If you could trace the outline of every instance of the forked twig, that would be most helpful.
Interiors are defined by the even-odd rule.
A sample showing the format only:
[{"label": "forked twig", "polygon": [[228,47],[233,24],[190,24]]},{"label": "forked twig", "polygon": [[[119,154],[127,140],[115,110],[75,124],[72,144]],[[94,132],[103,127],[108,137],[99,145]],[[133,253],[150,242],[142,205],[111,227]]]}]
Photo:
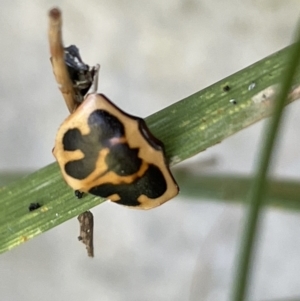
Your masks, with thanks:
[{"label": "forked twig", "polygon": [[62,19],[60,10],[57,8],[52,8],[49,13],[49,29],[48,34],[50,49],[51,57],[51,61],[53,69],[54,74],[60,90],[62,94],[67,105],[68,109],[71,113],[75,110],[77,106],[76,101],[76,97],[72,82],[69,75],[65,61],[64,52],[64,48],[62,40]]},{"label": "forked twig", "polygon": [[61,91],[70,113],[73,113],[78,106],[83,102],[88,93],[97,93],[98,76],[100,65],[96,65],[91,67],[83,62],[79,53],[79,49],[74,45],[65,48],[62,41],[62,19],[61,12],[56,8],[49,11],[49,39],[51,58],[52,65],[54,74],[60,90]]}]

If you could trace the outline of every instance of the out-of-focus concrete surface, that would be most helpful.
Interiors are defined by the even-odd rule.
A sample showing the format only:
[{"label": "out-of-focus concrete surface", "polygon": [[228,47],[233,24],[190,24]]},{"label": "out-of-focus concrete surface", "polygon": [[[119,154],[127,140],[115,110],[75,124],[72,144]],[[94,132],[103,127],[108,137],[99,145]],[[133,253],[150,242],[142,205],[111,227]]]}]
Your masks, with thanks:
[{"label": "out-of-focus concrete surface", "polygon": [[[225,77],[288,45],[299,16],[299,1],[259,0],[225,0],[221,1],[165,0],[59,1],[14,1],[2,0],[0,14],[1,53],[0,58],[1,110],[0,117],[0,169],[37,169],[54,161],[51,152],[57,128],[68,113],[55,83],[50,64],[47,40],[47,10],[58,3],[63,11],[65,44],[77,44],[86,63],[101,63],[99,90],[128,112],[144,117]],[[45,301],[86,300],[116,301],[191,300],[220,301],[228,299],[243,210],[238,206],[192,201],[178,197],[159,208],[146,212],[136,211],[108,203],[92,210],[95,216],[95,259],[88,258],[83,246],[77,241],[78,225],[74,219],[0,256],[0,284],[1,300],[14,301],[41,300]],[[272,209],[266,212],[261,231],[251,291],[251,300],[261,300],[300,295],[300,219],[299,214]],[[248,174],[252,171],[259,145],[262,123],[258,123],[211,148],[190,161],[195,165],[215,156],[219,163],[209,171]],[[284,131],[278,147],[275,175],[299,178],[300,162],[300,104],[296,102],[287,109]]]}]

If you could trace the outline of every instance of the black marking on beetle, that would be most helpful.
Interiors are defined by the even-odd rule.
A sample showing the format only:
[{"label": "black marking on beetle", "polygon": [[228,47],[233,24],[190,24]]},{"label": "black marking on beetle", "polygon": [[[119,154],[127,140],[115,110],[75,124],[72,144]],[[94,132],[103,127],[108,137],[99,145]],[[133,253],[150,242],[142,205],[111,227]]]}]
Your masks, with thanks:
[{"label": "black marking on beetle", "polygon": [[128,176],[133,174],[139,171],[140,167],[141,167],[142,161],[138,156],[139,149],[137,148],[131,149],[127,143],[123,143],[121,144],[116,144],[110,147],[110,151],[107,155],[105,161],[107,165],[109,170],[114,172],[120,176]]},{"label": "black marking on beetle", "polygon": [[143,176],[128,184],[126,183],[116,185],[108,183],[97,186],[91,189],[89,192],[95,195],[103,197],[108,197],[114,194],[118,194],[120,198],[116,203],[129,206],[139,206],[140,202],[138,201],[138,197],[142,195],[146,196],[150,199],[154,199],[159,197],[164,194],[167,189],[167,184],[159,168],[152,164],[150,164],[149,167]]},{"label": "black marking on beetle", "polygon": [[[120,122],[118,118],[112,115],[108,112],[106,110],[102,110],[98,109],[91,113],[88,119],[88,124],[91,130],[91,132],[95,132],[95,133],[99,138],[99,143],[103,142],[102,141],[106,142],[106,140],[108,140],[112,138],[116,138],[123,137],[125,134],[125,130],[123,125],[122,122]],[[109,143],[103,145],[108,146],[109,146]]]},{"label": "black marking on beetle", "polygon": [[164,146],[162,142],[152,135],[152,134],[149,130],[144,120],[140,118],[137,118],[138,124],[138,125],[140,132],[148,143],[149,143],[149,145],[155,149],[160,151],[164,151]]},{"label": "black marking on beetle", "polygon": [[28,208],[28,209],[30,212],[35,210],[41,207],[41,204],[37,203],[30,203],[29,207]]},{"label": "black marking on beetle", "polygon": [[[69,130],[64,134],[63,140],[64,150],[69,151],[81,150],[84,154],[84,158],[80,160],[69,161],[65,166],[66,173],[74,178],[82,180],[89,176],[95,169],[100,150],[108,147],[113,149],[112,143],[109,139],[119,138],[123,137],[125,133],[124,127],[120,121],[117,118],[106,111],[102,110],[96,110],[88,117],[88,124],[90,128],[90,133],[86,135],[82,135],[78,128]],[[129,146],[127,146],[128,150]]]}]

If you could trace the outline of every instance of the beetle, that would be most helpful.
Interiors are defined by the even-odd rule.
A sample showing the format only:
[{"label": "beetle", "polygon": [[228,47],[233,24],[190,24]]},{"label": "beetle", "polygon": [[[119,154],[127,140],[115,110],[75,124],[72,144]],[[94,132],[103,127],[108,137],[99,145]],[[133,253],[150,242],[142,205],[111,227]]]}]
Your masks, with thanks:
[{"label": "beetle", "polygon": [[176,196],[180,190],[170,171],[166,160],[163,143],[153,136],[143,119],[127,114],[110,101],[107,97],[102,94],[91,93],[87,95],[83,102],[76,109],[63,123],[58,130],[53,153],[60,167],[63,176],[68,185],[74,189],[106,198],[116,203],[141,209],[150,209],[158,206]]}]

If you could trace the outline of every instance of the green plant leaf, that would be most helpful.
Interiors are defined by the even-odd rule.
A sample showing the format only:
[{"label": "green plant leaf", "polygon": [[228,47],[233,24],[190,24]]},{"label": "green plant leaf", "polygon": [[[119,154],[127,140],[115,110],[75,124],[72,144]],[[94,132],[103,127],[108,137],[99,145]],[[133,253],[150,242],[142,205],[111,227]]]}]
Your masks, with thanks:
[{"label": "green plant leaf", "polygon": [[[175,176],[181,186],[181,195],[184,196],[205,200],[209,199],[220,202],[226,202],[242,204],[248,204],[249,200],[247,196],[253,182],[253,177],[249,177],[241,175],[226,174],[218,175],[205,175],[201,174],[197,175],[192,174],[187,170],[180,169],[175,171]],[[263,204],[266,205],[286,210],[300,210],[300,181],[281,179],[270,179],[268,183],[268,190]]]},{"label": "green plant leaf", "polygon": [[[273,102],[278,89],[277,84],[286,65],[286,60],[295,46],[290,46],[228,77],[221,81],[174,104],[145,119],[147,124],[155,136],[164,142],[167,156],[172,166],[200,152],[248,126],[270,115]],[[28,176],[0,189],[0,253],[4,252],[45,231],[50,229],[75,216],[103,202],[101,198],[86,195],[83,200],[76,200],[72,191],[63,181],[57,164],[54,163]],[[289,95],[287,104],[299,98],[300,72],[294,78],[294,86]],[[33,202],[39,202],[43,207],[32,212],[28,212],[28,205]]]},{"label": "green plant leaf", "polygon": [[297,32],[296,44],[290,55],[287,66],[282,75],[282,85],[274,106],[274,115],[269,121],[264,132],[261,152],[260,152],[257,169],[252,188],[249,195],[250,201],[245,221],[244,230],[242,234],[241,244],[235,280],[233,283],[232,296],[232,301],[243,301],[247,295],[247,291],[249,284],[249,278],[255,244],[256,235],[258,230],[263,202],[267,189],[267,176],[271,161],[273,149],[277,138],[287,96],[300,62],[300,23]]}]

